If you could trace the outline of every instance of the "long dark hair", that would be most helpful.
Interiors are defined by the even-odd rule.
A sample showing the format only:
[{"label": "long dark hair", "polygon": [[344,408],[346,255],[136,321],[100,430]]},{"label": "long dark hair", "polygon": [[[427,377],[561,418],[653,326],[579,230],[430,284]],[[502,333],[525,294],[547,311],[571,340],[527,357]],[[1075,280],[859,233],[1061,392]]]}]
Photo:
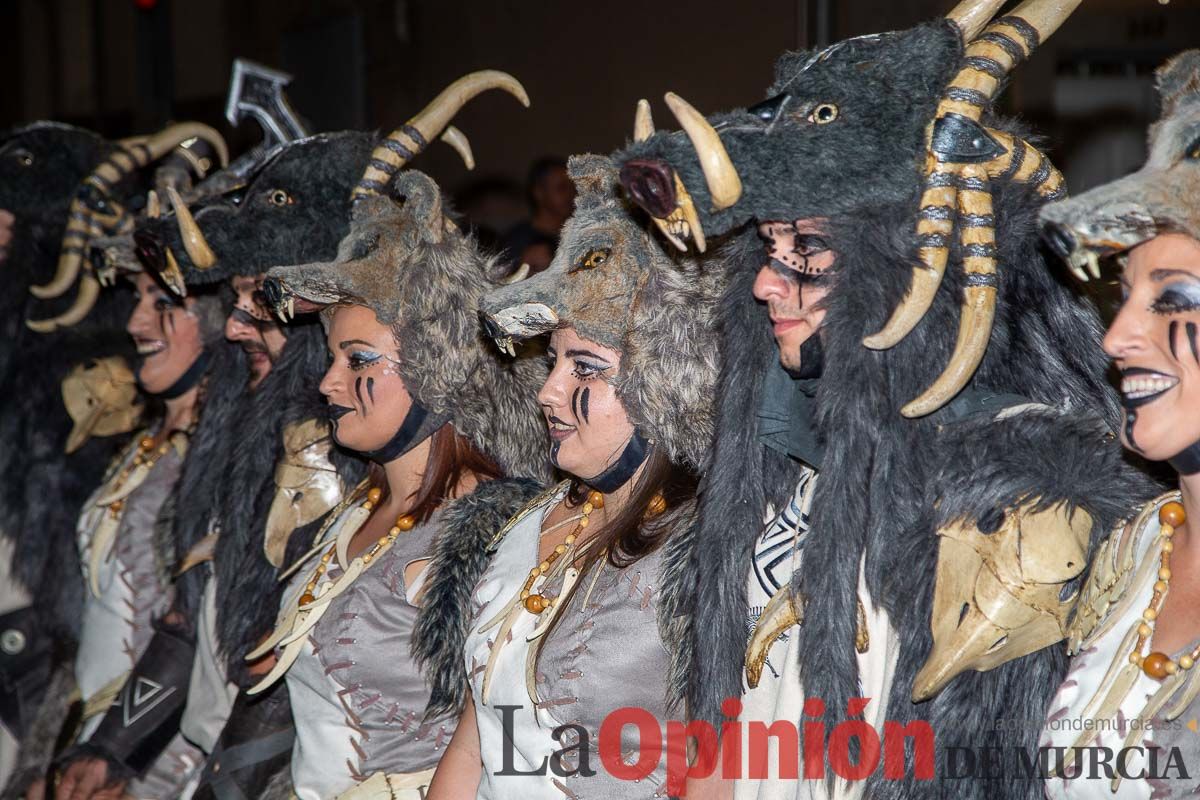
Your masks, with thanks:
[{"label": "long dark hair", "polygon": [[[503,472],[493,459],[484,454],[454,428],[452,422],[448,422],[432,434],[430,453],[424,468],[421,483],[414,495],[414,502],[409,512],[419,524],[427,521],[436,509],[446,501],[463,479],[469,475],[475,477],[479,482],[503,477]],[[381,503],[388,498],[388,485],[383,467],[372,461],[368,474],[368,487],[382,489]]]}]

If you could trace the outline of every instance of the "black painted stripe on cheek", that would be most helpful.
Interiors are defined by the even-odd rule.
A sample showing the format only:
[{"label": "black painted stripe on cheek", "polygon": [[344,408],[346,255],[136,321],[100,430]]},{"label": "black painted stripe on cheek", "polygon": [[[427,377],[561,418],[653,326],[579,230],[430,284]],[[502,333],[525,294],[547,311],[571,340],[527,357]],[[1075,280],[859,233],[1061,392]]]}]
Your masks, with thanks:
[{"label": "black painted stripe on cheek", "polygon": [[1186,325],[1186,334],[1188,338],[1190,348],[1194,361],[1200,364],[1200,352],[1198,352],[1197,333],[1197,324],[1189,321]]},{"label": "black painted stripe on cheek", "polygon": [[553,441],[551,446],[550,457],[553,464],[557,467],[559,466],[558,458],[560,445],[560,441]]},{"label": "black painted stripe on cheek", "polygon": [[366,382],[367,390],[367,394],[370,401],[373,406],[374,403],[374,397],[373,393],[374,387],[374,377],[368,377]]},{"label": "black painted stripe on cheek", "polygon": [[590,423],[589,414],[590,387],[583,389],[580,399],[580,408],[583,420],[586,423]]},{"label": "black painted stripe on cheek", "polygon": [[1178,327],[1178,321],[1173,321],[1169,322],[1168,331],[1169,347],[1172,358],[1178,361],[1176,343],[1176,338]]},{"label": "black painted stripe on cheek", "polygon": [[366,416],[366,408],[363,400],[362,387],[362,377],[355,378],[355,393],[360,413],[364,416]]}]

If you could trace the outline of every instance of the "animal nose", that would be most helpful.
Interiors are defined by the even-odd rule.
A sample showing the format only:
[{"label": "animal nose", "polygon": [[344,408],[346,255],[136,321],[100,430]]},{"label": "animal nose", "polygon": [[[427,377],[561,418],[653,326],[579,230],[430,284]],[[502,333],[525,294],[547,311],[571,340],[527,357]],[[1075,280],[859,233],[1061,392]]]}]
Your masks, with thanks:
[{"label": "animal nose", "polygon": [[278,308],[282,303],[284,299],[285,293],[278,279],[273,277],[268,277],[264,281],[260,290],[264,300],[272,308]]},{"label": "animal nose", "polygon": [[1065,225],[1055,222],[1047,222],[1043,229],[1043,239],[1051,250],[1061,258],[1066,259],[1074,252],[1077,246],[1077,240],[1069,228]]},{"label": "animal nose", "polygon": [[504,331],[496,321],[485,311],[481,310],[479,316],[486,335],[490,338],[494,339],[505,335]]},{"label": "animal nose", "polygon": [[665,219],[675,210],[677,202],[674,184],[675,177],[674,172],[670,165],[663,161],[655,159],[636,159],[628,162],[621,168],[619,178],[622,185],[636,203],[657,219]]},{"label": "animal nose", "polygon": [[134,234],[134,238],[137,256],[145,268],[155,273],[160,273],[166,268],[166,260],[162,243],[152,234],[144,230],[137,230]]}]

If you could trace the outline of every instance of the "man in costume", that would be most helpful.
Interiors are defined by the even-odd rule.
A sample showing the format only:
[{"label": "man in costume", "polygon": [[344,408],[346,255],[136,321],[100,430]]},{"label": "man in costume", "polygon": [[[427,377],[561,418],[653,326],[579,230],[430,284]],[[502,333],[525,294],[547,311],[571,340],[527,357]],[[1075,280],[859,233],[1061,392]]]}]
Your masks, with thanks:
[{"label": "man in costume", "polygon": [[[1020,783],[1019,751],[1035,759],[1036,730],[998,721],[1041,718],[1066,665],[1061,642],[1089,548],[1146,489],[1112,442],[1118,414],[1098,350],[1078,347],[1100,331],[1093,309],[1049,277],[1030,227],[1042,198],[1057,196],[1062,177],[989,108],[1006,74],[1056,28],[1075,4],[1030,0],[988,25],[1001,2],[965,2],[945,19],[900,32],[854,38],[815,52],[783,55],[766,102],[707,119],[676,95],[666,97],[684,132],[654,134],[643,111],[637,140],[619,155],[623,184],[676,246],[706,248],[709,240],[756,222],[768,245],[765,259],[754,231],[740,231],[731,257],[717,443],[701,506],[699,607],[714,610],[712,625],[698,632],[695,645],[715,655],[700,661],[688,694],[693,716],[718,722],[723,699],[742,694],[743,665],[748,682],[747,713],[834,728],[856,719],[860,743],[828,750],[805,735],[814,760],[807,780],[740,781],[738,797],[1036,797],[1042,792],[1036,776]],[[783,560],[796,567],[766,607],[746,656],[747,577]],[[1008,781],[947,778],[946,752],[1002,747]],[[906,763],[885,778],[878,743],[884,721],[929,724],[933,742],[909,741]],[[790,506],[798,467],[762,440],[803,458],[821,471],[813,491]],[[755,307],[749,284],[764,263],[796,288],[759,287],[775,326]],[[777,552],[771,529],[762,537],[729,533],[759,530],[767,503],[783,515],[773,525],[798,553]],[[772,332],[788,365],[816,384],[787,381],[775,371]],[[804,307],[822,287],[823,319]]]},{"label": "man in costume", "polygon": [[[70,671],[83,597],[73,541],[73,517],[124,440],[98,438],[128,431],[137,422],[134,416],[116,411],[98,428],[75,422],[60,403],[60,385],[73,367],[88,360],[132,353],[124,327],[131,306],[123,293],[99,297],[98,284],[83,268],[88,239],[129,225],[151,175],[144,168],[198,135],[191,147],[208,152],[190,161],[213,166],[224,154],[224,143],[209,127],[193,124],[175,125],[155,135],[115,144],[76,127],[42,122],[0,134],[0,264],[12,280],[2,316],[6,326],[0,351],[0,375],[13,390],[5,394],[0,421],[0,437],[6,444],[0,456],[0,538],[5,544],[0,560],[5,597],[0,625],[0,692],[4,731],[0,737],[0,782],[6,782],[17,751],[13,736],[26,737],[54,662]],[[66,695],[54,699],[65,710]]]}]

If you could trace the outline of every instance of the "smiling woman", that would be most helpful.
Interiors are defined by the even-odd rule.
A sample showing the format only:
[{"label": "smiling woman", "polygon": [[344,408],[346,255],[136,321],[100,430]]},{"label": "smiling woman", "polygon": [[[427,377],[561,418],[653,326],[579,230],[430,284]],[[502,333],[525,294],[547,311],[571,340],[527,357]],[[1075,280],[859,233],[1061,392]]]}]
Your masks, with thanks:
[{"label": "smiling woman", "polygon": [[1113,532],[1094,554],[1069,635],[1070,670],[1051,706],[1040,745],[1071,749],[1047,781],[1046,794],[1054,800],[1097,797],[1095,784],[1078,778],[1088,749],[1109,748],[1119,766],[1102,793],[1117,798],[1194,796],[1200,786],[1195,775],[1169,765],[1196,763],[1200,750],[1193,728],[1200,711],[1200,554],[1200,336],[1200,224],[1195,193],[1177,189],[1171,182],[1195,174],[1200,147],[1179,148],[1171,137],[1192,124],[1178,125],[1175,116],[1194,117],[1200,95],[1200,51],[1189,51],[1168,62],[1157,72],[1164,118],[1152,128],[1150,161],[1139,172],[1043,210],[1048,239],[1086,281],[1080,265],[1097,265],[1099,257],[1126,249],[1121,275],[1122,303],[1104,339],[1104,348],[1120,376],[1120,399],[1126,415],[1120,436],[1125,447],[1148,460],[1170,463],[1179,487],[1128,513],[1130,521]]}]

